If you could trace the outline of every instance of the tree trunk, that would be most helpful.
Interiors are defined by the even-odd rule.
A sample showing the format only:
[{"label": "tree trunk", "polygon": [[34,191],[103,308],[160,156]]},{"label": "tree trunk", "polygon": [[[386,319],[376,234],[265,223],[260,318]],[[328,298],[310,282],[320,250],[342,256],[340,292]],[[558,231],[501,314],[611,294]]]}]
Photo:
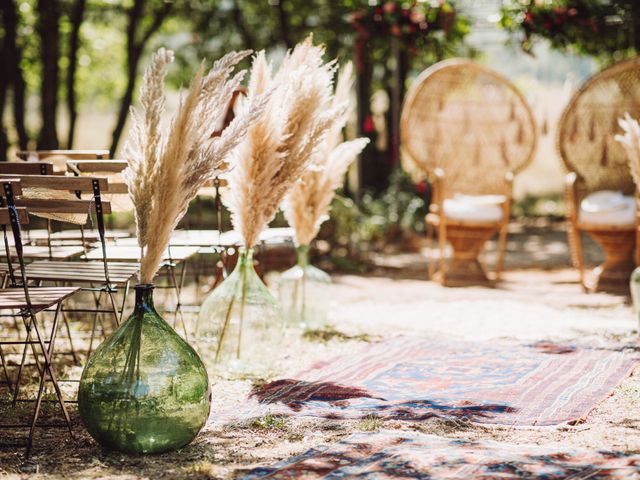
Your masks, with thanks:
[{"label": "tree trunk", "polygon": [[[9,146],[9,142],[4,120],[4,115],[6,103],[7,92],[9,87],[10,81],[9,75],[0,75],[0,161],[7,161],[7,151]],[[2,28],[4,32],[4,36],[2,44],[0,46],[0,64],[4,65],[8,65],[9,63],[8,45],[11,41],[7,38],[9,34],[8,29],[12,27],[7,25],[8,19],[5,10],[7,6],[3,4],[2,10],[0,10],[0,17],[2,20]]]},{"label": "tree trunk", "polygon": [[285,45],[288,50],[294,46],[290,37],[290,27],[288,17],[286,12],[284,8],[284,0],[276,0],[277,2],[276,6],[278,15],[278,19],[280,28],[281,39]]},{"label": "tree trunk", "polygon": [[18,138],[18,145],[21,150],[26,150],[29,146],[29,136],[27,131],[25,122],[26,88],[26,84],[20,66],[20,61],[22,54],[20,49],[15,49],[15,57],[13,65],[13,76],[12,80],[13,86],[13,113],[15,126]]},{"label": "tree trunk", "polygon": [[246,25],[242,11],[238,4],[238,0],[234,0],[233,5],[232,15],[236,26],[244,43],[244,47],[247,49],[256,50],[256,41],[254,36],[249,30]]},{"label": "tree trunk", "polygon": [[146,45],[151,37],[161,26],[171,7],[171,3],[164,3],[161,9],[154,13],[153,20],[147,30],[141,35],[139,35],[139,25],[144,12],[144,0],[135,0],[133,5],[128,12],[129,20],[127,30],[127,85],[121,101],[116,123],[112,135],[112,142],[110,148],[110,155],[112,158],[115,154],[125,126],[130,107],[133,101],[133,96],[137,78],[137,72],[138,66]]},{"label": "tree trunk", "polygon": [[122,98],[116,124],[112,134],[112,143],[110,149],[110,156],[112,159],[116,152],[129,113],[129,109],[133,101],[133,93],[135,89],[137,66],[141,55],[133,50],[132,52],[128,53],[127,64],[127,83],[124,94]]},{"label": "tree trunk", "polygon": [[29,140],[25,125],[25,93],[26,87],[20,64],[22,53],[17,44],[17,35],[18,15],[16,6],[14,0],[5,0],[0,2],[0,6],[2,13],[4,29],[5,64],[7,71],[6,77],[7,89],[12,89],[13,93],[13,110],[14,124],[17,133],[19,148],[23,150],[27,149]]},{"label": "tree trunk", "polygon": [[77,103],[75,86],[75,82],[77,67],[77,55],[80,44],[80,28],[83,21],[86,4],[86,0],[76,0],[73,5],[70,16],[71,30],[69,38],[69,65],[66,78],[67,106],[69,117],[69,126],[67,140],[67,148],[71,149],[73,146],[77,116]]},{"label": "tree trunk", "polygon": [[640,55],[640,5],[636,0],[632,0],[630,10],[631,17],[633,24],[633,44],[635,51],[635,55]]},{"label": "tree trunk", "polygon": [[57,0],[38,0],[39,19],[38,23],[41,45],[42,76],[41,83],[41,107],[42,125],[38,140],[38,149],[55,149],[59,148],[57,132],[57,107],[59,80],[59,70],[58,66],[59,54],[59,26],[60,12]]},{"label": "tree trunk", "polygon": [[[7,131],[5,127],[4,116],[9,79],[8,75],[1,75],[0,78],[0,161],[7,161],[7,152],[9,145]],[[3,43],[0,47],[0,61],[2,65],[8,64],[7,57],[7,49],[4,40]],[[3,27],[6,20],[3,14],[2,19]]]},{"label": "tree trunk", "polygon": [[376,146],[377,133],[373,127],[370,105],[371,97],[371,87],[373,72],[373,66],[368,54],[369,43],[358,38],[356,45],[355,54],[356,77],[357,111],[358,130],[359,136],[369,138],[370,142],[365,148],[358,159],[358,191],[357,197],[360,198],[364,190],[376,186],[376,181],[374,177],[379,155]]}]

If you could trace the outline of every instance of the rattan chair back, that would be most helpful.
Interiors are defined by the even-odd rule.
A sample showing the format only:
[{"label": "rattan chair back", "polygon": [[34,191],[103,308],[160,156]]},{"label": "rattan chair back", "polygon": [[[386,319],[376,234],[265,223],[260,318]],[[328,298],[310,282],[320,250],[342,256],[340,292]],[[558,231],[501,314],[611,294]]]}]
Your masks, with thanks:
[{"label": "rattan chair back", "polygon": [[482,194],[494,192],[502,186],[506,172],[518,173],[531,161],[536,145],[536,131],[534,118],[525,99],[510,81],[488,68],[468,60],[454,59],[440,62],[426,70],[414,81],[404,103],[401,121],[401,140],[404,151],[431,176],[436,169],[440,168],[444,171],[448,188],[456,193]]},{"label": "rattan chair back", "polygon": [[578,193],[581,198],[585,193],[600,190],[617,190],[629,194],[634,193],[635,189],[624,148],[613,137],[618,133],[622,133],[617,121],[627,112],[634,118],[640,117],[640,57],[619,63],[608,68],[597,74],[587,81],[574,96],[565,109],[559,123],[557,142],[557,148],[567,170],[578,175]]}]

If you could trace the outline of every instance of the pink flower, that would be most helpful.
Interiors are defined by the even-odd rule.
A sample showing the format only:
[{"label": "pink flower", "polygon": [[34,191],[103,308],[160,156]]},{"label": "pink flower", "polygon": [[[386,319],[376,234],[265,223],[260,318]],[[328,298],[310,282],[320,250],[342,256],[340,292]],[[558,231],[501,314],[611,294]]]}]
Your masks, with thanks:
[{"label": "pink flower", "polygon": [[367,133],[366,134],[375,132],[375,126],[372,115],[367,115],[364,120],[363,122],[363,126],[362,127],[363,133]]},{"label": "pink flower", "polygon": [[421,24],[419,23],[425,22],[426,18],[424,14],[421,12],[415,10],[411,12],[410,17],[411,21],[416,24]]},{"label": "pink flower", "polygon": [[385,13],[393,13],[396,9],[397,6],[396,6],[395,2],[388,1],[390,2],[386,2],[383,6],[383,9]]}]

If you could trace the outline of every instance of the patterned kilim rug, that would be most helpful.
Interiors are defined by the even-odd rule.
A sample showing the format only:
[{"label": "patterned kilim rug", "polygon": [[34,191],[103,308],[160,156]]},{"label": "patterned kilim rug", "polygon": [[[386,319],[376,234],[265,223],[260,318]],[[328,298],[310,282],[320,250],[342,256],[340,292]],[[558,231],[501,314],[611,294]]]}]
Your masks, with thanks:
[{"label": "patterned kilim rug", "polygon": [[617,348],[564,346],[547,343],[523,346],[421,340],[401,337],[372,345],[354,354],[319,363],[291,378],[272,382],[255,390],[240,413],[231,413],[233,421],[269,414],[276,415],[297,414],[330,418],[360,418],[372,415],[390,419],[420,420],[435,416],[456,416],[482,423],[531,426],[555,425],[582,419],[628,375],[639,362],[638,354]]},{"label": "patterned kilim rug", "polygon": [[591,480],[612,479],[640,479],[640,456],[620,453],[546,446],[503,444],[491,441],[479,441],[457,440],[410,432],[383,431],[376,433],[352,435],[342,442],[326,447],[314,448],[303,454],[281,462],[272,467],[255,469],[244,480],[301,478],[310,479],[366,478],[469,479],[587,479]]}]

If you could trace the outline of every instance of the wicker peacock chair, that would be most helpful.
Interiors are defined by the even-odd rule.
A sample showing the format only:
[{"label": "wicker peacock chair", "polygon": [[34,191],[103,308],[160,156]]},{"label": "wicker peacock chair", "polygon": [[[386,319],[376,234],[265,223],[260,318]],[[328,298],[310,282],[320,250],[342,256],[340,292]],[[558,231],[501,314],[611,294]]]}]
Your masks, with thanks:
[{"label": "wicker peacock chair", "polygon": [[[606,190],[616,191],[632,196],[636,191],[623,147],[614,139],[614,135],[622,132],[616,121],[627,112],[636,118],[640,115],[640,57],[632,60],[619,63],[600,72],[587,81],[574,96],[564,111],[558,128],[557,147],[568,172],[566,183],[566,191],[568,211],[568,236],[574,265],[579,271],[581,284],[585,290],[619,291],[627,289],[629,279],[634,263],[633,259],[636,242],[636,222],[633,217],[630,222],[611,224],[590,221],[581,216],[580,206],[583,199],[590,193]],[[586,232],[604,249],[606,257],[605,262],[595,270],[594,280],[589,281],[585,275],[580,232]]]},{"label": "wicker peacock chair", "polygon": [[[429,240],[438,230],[439,248],[438,272],[431,261],[429,270],[430,276],[449,286],[491,283],[477,258],[487,240],[499,233],[498,259],[495,267],[497,279],[503,267],[511,202],[513,176],[520,171],[531,161],[536,145],[536,131],[534,118],[525,100],[512,83],[492,70],[471,61],[456,59],[441,62],[424,71],[412,85],[403,107],[401,122],[401,138],[403,149],[426,172],[433,187],[432,202],[426,220]],[[490,202],[486,207],[473,208],[464,215],[455,215],[448,207],[462,195]],[[448,266],[444,256],[447,243],[452,244],[453,256]],[[494,212],[487,216],[486,208]]]}]

